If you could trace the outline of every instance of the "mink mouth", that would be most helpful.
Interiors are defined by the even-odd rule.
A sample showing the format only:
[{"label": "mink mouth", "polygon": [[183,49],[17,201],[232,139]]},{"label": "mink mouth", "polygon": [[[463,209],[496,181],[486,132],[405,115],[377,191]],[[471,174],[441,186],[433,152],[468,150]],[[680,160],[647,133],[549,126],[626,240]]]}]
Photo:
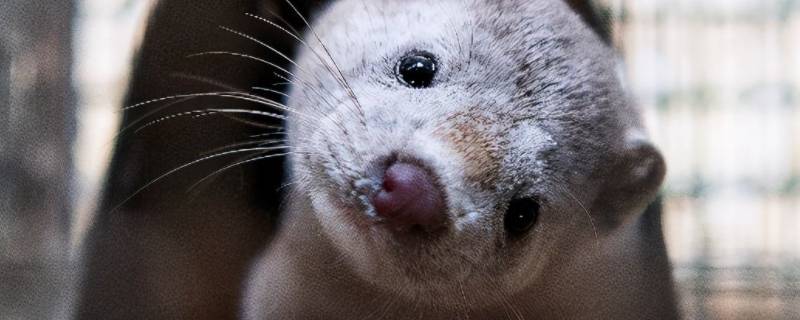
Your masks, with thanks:
[{"label": "mink mouth", "polygon": [[[422,247],[443,239],[452,232],[452,224],[448,223],[442,227],[431,229],[421,225],[398,225],[376,215],[372,206],[359,201],[345,200],[339,199],[334,202],[334,210],[346,218],[346,222],[355,226],[362,232],[378,236],[381,239],[405,248]],[[368,198],[369,196],[363,195],[355,198]],[[329,197],[333,198],[336,196],[329,192]],[[448,212],[444,212],[441,214],[448,214]]]},{"label": "mink mouth", "polygon": [[[436,246],[447,240],[449,236],[453,235],[454,227],[448,218],[447,223],[440,227],[433,229],[420,225],[397,225],[388,220],[376,215],[370,204],[364,202],[363,199],[369,198],[374,192],[364,194],[357,192],[348,194],[351,196],[342,199],[341,194],[329,188],[325,188],[321,191],[326,193],[331,202],[331,209],[335,211],[338,216],[345,218],[339,223],[345,223],[355,227],[356,232],[366,235],[370,241],[376,241],[397,250],[393,255],[409,257],[419,257],[431,254],[431,246]],[[441,214],[448,215],[450,211],[446,211]]]}]

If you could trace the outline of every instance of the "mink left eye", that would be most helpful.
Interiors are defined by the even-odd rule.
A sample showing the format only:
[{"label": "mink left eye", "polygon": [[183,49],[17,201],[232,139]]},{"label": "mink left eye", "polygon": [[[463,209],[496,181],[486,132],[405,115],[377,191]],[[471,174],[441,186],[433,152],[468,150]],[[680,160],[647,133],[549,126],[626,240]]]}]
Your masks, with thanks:
[{"label": "mink left eye", "polygon": [[529,231],[534,226],[538,219],[540,208],[539,203],[532,199],[524,198],[511,201],[505,215],[504,222],[505,229],[510,237],[517,237],[522,235]]},{"label": "mink left eye", "polygon": [[419,89],[426,88],[431,86],[438,70],[438,63],[431,53],[423,52],[414,52],[406,56],[399,61],[396,68],[396,75],[400,82],[413,88]]}]

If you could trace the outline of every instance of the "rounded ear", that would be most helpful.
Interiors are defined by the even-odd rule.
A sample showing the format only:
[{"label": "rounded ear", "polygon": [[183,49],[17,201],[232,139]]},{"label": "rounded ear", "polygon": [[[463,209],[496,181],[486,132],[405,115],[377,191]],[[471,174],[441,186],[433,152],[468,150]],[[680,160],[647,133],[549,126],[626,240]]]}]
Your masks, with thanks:
[{"label": "rounded ear", "polygon": [[627,219],[642,213],[651,202],[655,199],[666,174],[666,164],[660,152],[651,142],[643,138],[636,138],[628,141],[618,156],[616,161],[610,165],[604,174],[604,182],[600,193],[593,206],[594,212],[602,213],[601,220],[601,225],[610,230],[615,228]]}]

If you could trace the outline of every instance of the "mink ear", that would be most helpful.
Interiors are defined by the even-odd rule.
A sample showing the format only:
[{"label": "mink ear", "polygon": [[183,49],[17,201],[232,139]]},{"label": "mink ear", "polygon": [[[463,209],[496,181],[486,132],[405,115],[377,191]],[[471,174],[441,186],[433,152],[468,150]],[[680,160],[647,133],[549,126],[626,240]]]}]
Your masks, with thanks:
[{"label": "mink ear", "polygon": [[565,1],[573,11],[580,15],[583,21],[607,44],[611,44],[612,40],[611,27],[611,22],[609,17],[603,15],[596,5],[594,5],[592,0],[565,0]]},{"label": "mink ear", "polygon": [[660,152],[651,142],[644,138],[631,138],[626,144],[618,155],[616,160],[608,166],[604,173],[604,185],[593,207],[593,212],[602,213],[602,217],[597,217],[604,229],[610,230],[615,228],[629,218],[642,213],[655,198],[664,179],[666,172],[666,164]]}]

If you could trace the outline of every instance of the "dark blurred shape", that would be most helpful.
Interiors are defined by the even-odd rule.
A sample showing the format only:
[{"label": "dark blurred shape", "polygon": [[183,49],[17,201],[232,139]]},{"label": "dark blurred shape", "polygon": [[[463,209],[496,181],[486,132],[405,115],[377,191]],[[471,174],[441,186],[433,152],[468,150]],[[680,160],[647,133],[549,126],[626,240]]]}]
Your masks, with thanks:
[{"label": "dark blurred shape", "polygon": [[67,275],[64,271],[67,260],[71,203],[70,199],[72,164],[71,148],[75,129],[75,104],[71,85],[72,39],[71,28],[74,11],[73,1],[65,0],[5,0],[0,3],[0,319],[44,319],[53,317],[63,303]]},{"label": "dark blurred shape", "polygon": [[[253,139],[251,135],[268,133],[276,130],[250,126],[230,117],[210,116],[197,119],[189,117],[166,121],[135,134],[124,134],[118,140],[104,191],[103,203],[87,240],[81,300],[77,308],[77,319],[236,319],[242,286],[251,260],[267,242],[272,222],[277,217],[283,173],[283,159],[262,160],[228,170],[189,194],[188,188],[214,171],[254,155],[240,154],[198,163],[140,190],[158,177],[217,149]],[[253,86],[284,89],[273,84],[286,81],[275,75],[275,69],[238,57],[209,55],[190,58],[186,56],[209,51],[229,51],[256,56],[287,67],[288,62],[246,37],[220,29],[220,25],[245,33],[291,56],[295,43],[281,31],[244,14],[253,13],[265,16],[275,12],[301,30],[303,26],[297,15],[281,0],[188,1],[184,0],[161,0],[153,10],[137,57],[125,105],[131,105],[152,99],[178,94],[225,91],[250,92]],[[163,116],[208,108],[264,108],[251,103],[216,97],[205,97],[196,99],[168,101],[125,111],[122,126],[139,125]],[[316,1],[293,1],[306,15]],[[282,123],[261,118],[245,118],[251,122],[276,126]],[[273,99],[280,100],[281,95],[271,95]]]},{"label": "dark blurred shape", "polygon": [[601,7],[596,4],[596,1],[586,0],[566,0],[567,4],[576,12],[580,15],[586,24],[606,43],[611,44],[612,42],[612,24],[609,16],[607,12],[600,9]]}]

